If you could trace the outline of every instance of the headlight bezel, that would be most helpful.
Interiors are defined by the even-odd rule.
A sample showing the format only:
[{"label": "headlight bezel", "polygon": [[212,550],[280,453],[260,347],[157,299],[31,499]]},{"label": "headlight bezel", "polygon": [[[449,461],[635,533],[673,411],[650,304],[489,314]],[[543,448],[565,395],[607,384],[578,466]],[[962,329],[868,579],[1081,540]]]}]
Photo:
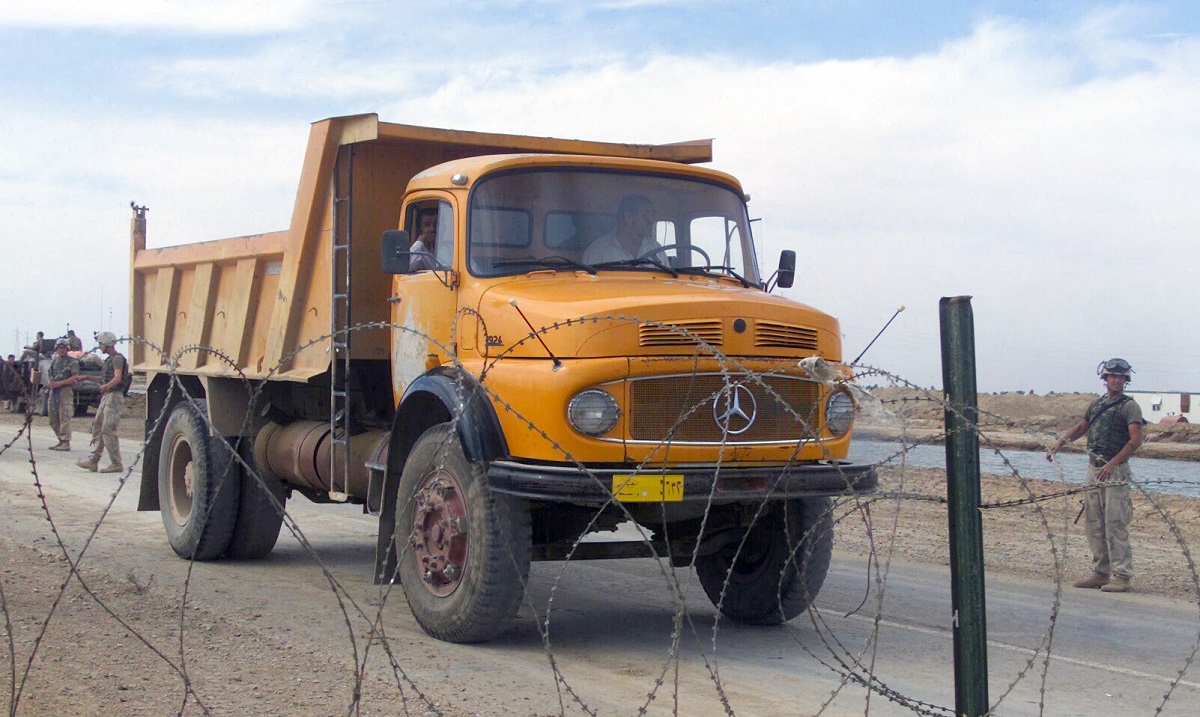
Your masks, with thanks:
[{"label": "headlight bezel", "polygon": [[856,405],[851,393],[846,388],[837,388],[826,397],[824,408],[826,430],[835,437],[840,437],[848,433],[853,425]]},{"label": "headlight bezel", "polygon": [[579,434],[590,437],[599,437],[611,431],[620,420],[621,410],[617,400],[609,393],[597,388],[589,388],[575,394],[568,403],[566,413],[568,424]]}]

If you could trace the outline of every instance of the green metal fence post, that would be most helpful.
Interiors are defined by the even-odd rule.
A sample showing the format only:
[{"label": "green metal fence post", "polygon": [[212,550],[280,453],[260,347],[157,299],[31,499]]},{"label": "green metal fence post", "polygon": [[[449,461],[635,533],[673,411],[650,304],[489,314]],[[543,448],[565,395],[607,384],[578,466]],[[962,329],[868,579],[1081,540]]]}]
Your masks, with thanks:
[{"label": "green metal fence post", "polygon": [[984,571],[978,436],[976,429],[978,418],[973,321],[970,297],[942,297],[940,304],[943,380],[947,403],[945,412],[947,487],[951,575],[956,714],[965,717],[977,717],[988,712],[987,657]]}]

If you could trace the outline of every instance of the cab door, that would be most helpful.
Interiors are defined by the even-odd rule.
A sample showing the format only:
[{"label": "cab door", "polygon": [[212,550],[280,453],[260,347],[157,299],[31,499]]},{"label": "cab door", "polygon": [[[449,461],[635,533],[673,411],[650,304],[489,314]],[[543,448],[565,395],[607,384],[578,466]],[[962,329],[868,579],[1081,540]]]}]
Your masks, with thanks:
[{"label": "cab door", "polygon": [[[457,350],[452,343],[452,329],[458,306],[457,297],[462,262],[459,237],[462,231],[458,218],[456,198],[447,192],[422,192],[407,199],[403,213],[403,228],[407,230],[414,245],[421,237],[420,220],[431,211],[436,215],[435,247],[422,258],[436,261],[414,262],[415,256],[410,256],[410,263],[419,265],[408,273],[394,275],[391,305],[393,371],[392,375],[394,396],[397,401],[410,382],[437,366],[452,364]],[[434,268],[422,267],[431,262]]]}]

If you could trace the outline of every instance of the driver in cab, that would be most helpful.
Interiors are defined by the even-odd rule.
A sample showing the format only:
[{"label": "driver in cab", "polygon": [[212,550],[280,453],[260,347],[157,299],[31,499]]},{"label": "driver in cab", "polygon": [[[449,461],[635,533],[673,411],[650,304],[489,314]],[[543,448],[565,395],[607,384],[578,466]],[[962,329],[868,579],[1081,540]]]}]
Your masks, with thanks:
[{"label": "driver in cab", "polygon": [[652,213],[653,204],[649,198],[642,195],[633,194],[622,197],[617,208],[617,223],[613,232],[601,237],[590,244],[583,254],[582,259],[583,264],[591,265],[630,260],[638,258],[661,248],[653,235],[655,223]]},{"label": "driver in cab", "polygon": [[418,211],[416,224],[417,236],[411,246],[410,272],[427,271],[441,268],[436,257],[437,244],[438,209],[431,207],[425,207]]}]

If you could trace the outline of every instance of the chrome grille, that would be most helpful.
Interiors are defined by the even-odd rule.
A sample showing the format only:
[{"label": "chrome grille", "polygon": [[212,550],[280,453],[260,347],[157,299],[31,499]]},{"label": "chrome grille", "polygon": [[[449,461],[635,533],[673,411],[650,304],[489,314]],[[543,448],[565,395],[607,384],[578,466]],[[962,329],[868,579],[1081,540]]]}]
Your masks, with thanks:
[{"label": "chrome grille", "polygon": [[755,347],[771,347],[809,349],[814,351],[818,349],[818,338],[817,331],[812,328],[765,321],[757,321],[755,328]]},{"label": "chrome grille", "polygon": [[722,325],[719,319],[686,321],[669,324],[642,324],[639,328],[640,347],[666,346],[689,346],[696,345],[699,339],[712,346],[722,346]]},{"label": "chrome grille", "polygon": [[[812,438],[818,427],[820,385],[808,380],[781,376],[760,376],[761,381],[742,375],[705,374],[658,377],[630,381],[628,420],[630,439],[641,441],[670,441],[674,443],[718,443],[723,441],[727,444],[775,442],[791,442]],[[721,409],[728,405],[728,399],[720,396],[723,389],[734,384],[744,386],[753,397],[756,411],[753,423],[743,433],[725,435],[714,416],[714,401],[722,402]]]}]

